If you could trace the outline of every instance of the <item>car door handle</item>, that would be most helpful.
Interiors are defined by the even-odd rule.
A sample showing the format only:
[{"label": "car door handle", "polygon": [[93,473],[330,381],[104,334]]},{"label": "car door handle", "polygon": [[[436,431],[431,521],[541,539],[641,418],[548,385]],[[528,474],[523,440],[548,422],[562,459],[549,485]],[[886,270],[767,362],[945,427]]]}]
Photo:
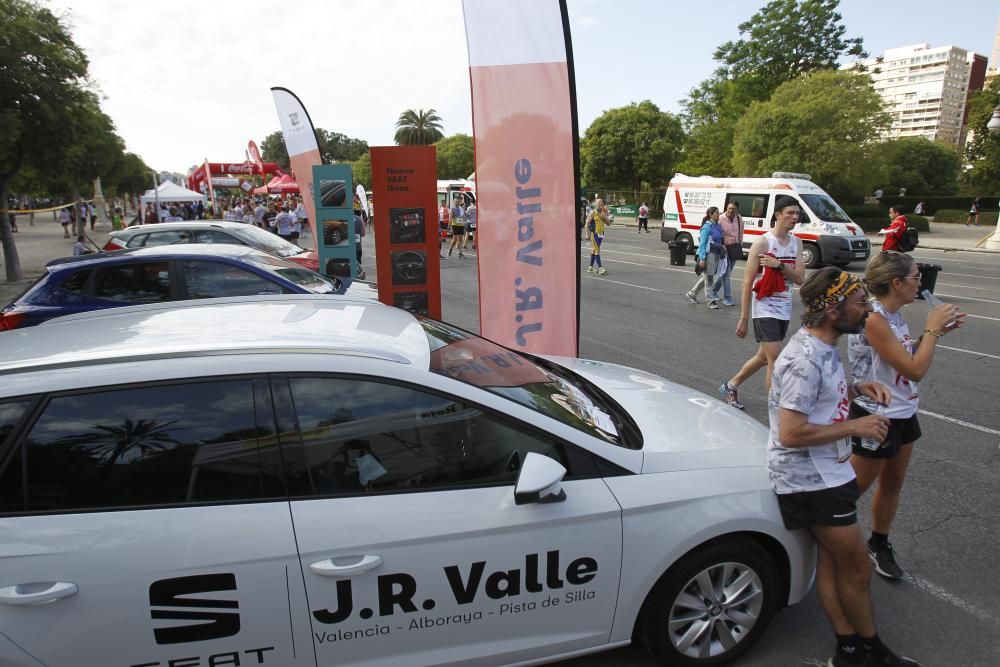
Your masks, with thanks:
[{"label": "car door handle", "polygon": [[75,583],[67,582],[41,582],[37,583],[21,584],[0,588],[0,603],[10,605],[30,605],[47,603],[78,593],[78,588]]},{"label": "car door handle", "polygon": [[356,562],[349,565],[336,565],[332,558],[310,564],[310,569],[315,573],[322,576],[344,577],[358,575],[376,568],[382,565],[382,558],[377,555],[364,555]]}]

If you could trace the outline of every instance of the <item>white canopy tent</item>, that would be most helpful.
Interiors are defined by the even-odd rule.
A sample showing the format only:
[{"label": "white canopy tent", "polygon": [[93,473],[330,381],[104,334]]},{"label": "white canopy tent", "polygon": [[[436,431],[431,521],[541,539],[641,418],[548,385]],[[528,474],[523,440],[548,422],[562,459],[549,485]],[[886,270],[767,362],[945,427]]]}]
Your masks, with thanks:
[{"label": "white canopy tent", "polygon": [[206,202],[206,197],[202,194],[188,189],[178,185],[170,181],[164,181],[155,189],[147,190],[141,197],[142,204],[160,202],[197,201]]}]

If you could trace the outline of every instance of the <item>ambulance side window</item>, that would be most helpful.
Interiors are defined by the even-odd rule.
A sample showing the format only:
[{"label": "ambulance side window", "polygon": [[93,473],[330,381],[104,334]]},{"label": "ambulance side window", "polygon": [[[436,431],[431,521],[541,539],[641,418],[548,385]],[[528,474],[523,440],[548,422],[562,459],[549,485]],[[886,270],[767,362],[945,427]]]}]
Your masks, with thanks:
[{"label": "ambulance side window", "polygon": [[726,200],[726,207],[731,202],[735,201],[738,205],[740,214],[745,218],[752,218],[759,219],[764,218],[768,205],[769,195],[753,194],[732,193],[727,195]]}]

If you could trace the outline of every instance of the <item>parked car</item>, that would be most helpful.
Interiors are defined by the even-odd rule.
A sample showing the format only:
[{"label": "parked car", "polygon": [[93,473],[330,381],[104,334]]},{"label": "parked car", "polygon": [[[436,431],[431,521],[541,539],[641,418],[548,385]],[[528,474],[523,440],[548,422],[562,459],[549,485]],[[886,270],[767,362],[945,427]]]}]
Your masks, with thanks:
[{"label": "parked car", "polygon": [[243,295],[311,293],[322,294],[346,294],[377,300],[377,291],[372,284],[347,278],[326,277],[292,262],[246,246],[215,244],[210,247],[185,244],[132,249],[53,260],[46,265],[46,273],[15,301],[0,310],[0,332],[36,325],[49,319],[74,313],[146,303]]},{"label": "parked car", "polygon": [[807,532],[785,530],[767,474],[764,426],[719,401],[646,372],[602,362],[522,354],[437,321],[364,300],[287,294],[147,305],[71,316],[0,335],[0,526],[4,546],[0,582],[0,663],[11,666],[257,664],[288,667],[534,664],[624,646],[635,638],[669,665],[720,665],[745,652],[759,639],[777,609],[800,601],[812,584],[815,550]]},{"label": "parked car", "polygon": [[133,248],[192,243],[205,244],[227,244],[246,245],[295,262],[313,271],[319,271],[319,260],[316,252],[302,248],[258,227],[244,223],[227,221],[184,221],[133,226],[110,234],[104,250],[109,251]]}]

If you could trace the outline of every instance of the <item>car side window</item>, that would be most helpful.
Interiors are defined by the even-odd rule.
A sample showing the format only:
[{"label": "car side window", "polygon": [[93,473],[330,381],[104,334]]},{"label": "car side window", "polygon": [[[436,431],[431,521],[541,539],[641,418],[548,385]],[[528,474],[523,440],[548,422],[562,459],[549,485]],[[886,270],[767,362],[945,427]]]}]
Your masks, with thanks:
[{"label": "car side window", "polygon": [[143,247],[148,236],[148,234],[136,234],[130,238],[126,244],[126,247],[130,248]]},{"label": "car side window", "polygon": [[440,490],[464,486],[514,485],[521,462],[530,451],[554,458],[567,468],[567,479],[574,474],[573,458],[562,443],[542,437],[458,400],[394,384],[350,378],[293,377],[288,379],[301,441],[289,448],[283,448],[291,494],[299,496],[400,492],[418,490]]},{"label": "car side window", "polygon": [[191,242],[191,233],[188,231],[164,231],[160,232],[151,232],[145,240],[143,247],[150,247],[180,243],[187,243]]},{"label": "car side window", "polygon": [[20,510],[23,506],[23,470],[20,450],[10,447],[7,442],[12,432],[31,404],[30,399],[0,403],[0,513]]},{"label": "car side window", "polygon": [[215,244],[219,243],[226,244],[245,245],[242,241],[231,235],[215,230],[198,230],[196,233],[197,242],[204,244]]},{"label": "car side window", "polygon": [[59,287],[66,291],[78,294],[83,293],[92,272],[91,268],[73,272]]},{"label": "car side window", "polygon": [[188,297],[192,299],[234,296],[246,296],[262,294],[280,294],[290,292],[274,282],[247,270],[231,265],[218,262],[190,260],[181,262],[183,280],[186,287]]},{"label": "car side window", "polygon": [[119,302],[142,303],[162,302],[170,300],[170,283],[168,262],[164,261],[141,262],[104,267],[100,269],[94,282],[93,297]]},{"label": "car side window", "polygon": [[284,486],[274,467],[260,464],[275,445],[273,420],[257,420],[253,379],[231,379],[106,390],[52,397],[20,443],[26,474],[26,511],[47,512],[100,509],[126,509],[158,505],[250,500],[284,496]]}]

